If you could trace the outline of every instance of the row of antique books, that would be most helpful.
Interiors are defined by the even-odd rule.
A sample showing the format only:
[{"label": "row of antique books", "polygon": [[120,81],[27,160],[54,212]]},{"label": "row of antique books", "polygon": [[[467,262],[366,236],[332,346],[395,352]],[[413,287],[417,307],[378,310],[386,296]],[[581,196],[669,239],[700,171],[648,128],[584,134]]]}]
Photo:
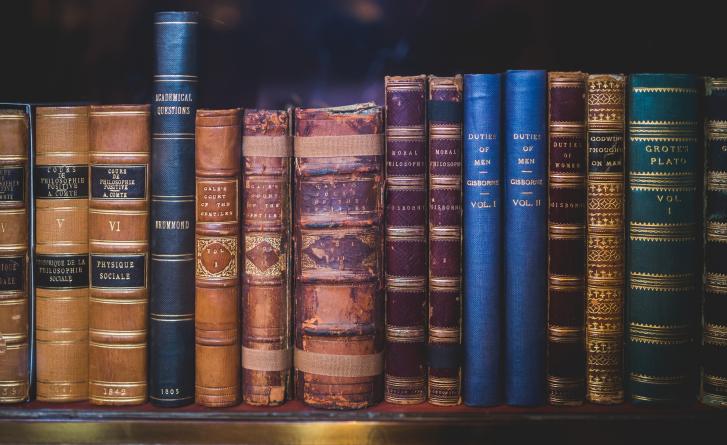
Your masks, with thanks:
[{"label": "row of antique books", "polygon": [[727,80],[674,74],[593,75],[578,72],[510,71],[500,74],[386,77],[384,108],[371,103],[329,108],[284,110],[197,109],[196,12],[165,12],[154,15],[157,53],[152,105],[37,106],[3,105],[0,112],[0,402],[41,401],[124,405],[151,402],[160,406],[278,405],[294,397],[315,408],[358,409],[380,402],[479,406],[602,403],[687,403],[695,399],[720,407],[727,401]]}]

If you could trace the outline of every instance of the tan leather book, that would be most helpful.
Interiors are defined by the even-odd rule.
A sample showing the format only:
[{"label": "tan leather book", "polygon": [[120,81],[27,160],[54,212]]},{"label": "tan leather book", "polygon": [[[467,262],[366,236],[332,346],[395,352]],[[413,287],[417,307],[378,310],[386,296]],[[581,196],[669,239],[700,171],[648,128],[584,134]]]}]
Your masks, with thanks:
[{"label": "tan leather book", "polygon": [[294,354],[296,397],[311,406],[329,409],[353,409],[371,406],[383,399],[383,357],[384,325],[382,220],[383,216],[383,109],[372,102],[347,106],[317,109],[296,109],[294,218],[295,254],[295,347]]},{"label": "tan leather book", "polygon": [[586,196],[587,228],[585,332],[586,338],[586,396],[589,402],[600,404],[621,404],[624,399],[623,373],[624,369],[624,303],[625,281],[624,195],[625,125],[625,91],[627,84],[626,76],[618,74],[605,74],[588,76],[587,115],[587,192]]},{"label": "tan leather book", "polygon": [[239,298],[240,293],[239,262],[240,226],[238,196],[240,173],[241,133],[240,109],[223,110],[198,110],[196,116],[196,134],[195,161],[196,173],[195,284],[195,320],[196,362],[195,399],[197,404],[210,407],[219,407],[235,405],[240,402],[240,337]]},{"label": "tan leather book", "polygon": [[29,136],[29,117],[23,110],[13,109],[1,109],[0,114],[0,403],[16,403],[27,399],[29,386],[28,349],[28,213],[28,172],[27,168]]},{"label": "tan leather book", "polygon": [[147,349],[149,222],[149,189],[150,109],[148,105],[91,106],[89,123],[90,155],[89,245],[90,251],[89,350],[89,396],[91,403],[101,405],[130,405],[143,403],[147,397]]},{"label": "tan leather book", "polygon": [[35,173],[34,183],[36,230],[35,263],[36,315],[37,399],[41,401],[61,402],[86,400],[88,396],[88,299],[89,295],[88,226],[88,106],[69,107],[40,107],[36,108]]},{"label": "tan leather book", "polygon": [[291,365],[290,320],[292,309],[290,278],[290,173],[292,150],[292,140],[289,135],[290,119],[288,112],[268,110],[245,110],[243,128],[242,160],[244,172],[243,199],[243,259],[245,266],[242,270],[242,398],[247,404],[270,406],[285,403]]}]

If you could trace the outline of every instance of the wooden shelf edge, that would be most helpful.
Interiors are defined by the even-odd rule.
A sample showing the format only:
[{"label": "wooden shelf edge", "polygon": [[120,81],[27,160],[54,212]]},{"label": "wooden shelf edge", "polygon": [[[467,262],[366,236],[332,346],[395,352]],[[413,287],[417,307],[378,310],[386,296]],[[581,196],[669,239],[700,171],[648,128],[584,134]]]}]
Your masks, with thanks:
[{"label": "wooden shelf edge", "polygon": [[97,408],[0,408],[0,443],[62,443],[75,444],[98,443],[166,443],[189,444],[227,443],[320,445],[337,444],[440,444],[539,443],[577,444],[582,445],[645,443],[674,444],[696,443],[723,436],[727,412],[696,407],[679,409],[651,409],[628,406],[601,408],[590,407],[563,409],[548,408],[518,409],[503,407],[488,409],[469,409],[464,407],[454,411],[424,407],[395,409],[385,406],[379,410],[333,412],[305,409],[272,410],[241,408],[208,410],[192,407],[182,410]]}]

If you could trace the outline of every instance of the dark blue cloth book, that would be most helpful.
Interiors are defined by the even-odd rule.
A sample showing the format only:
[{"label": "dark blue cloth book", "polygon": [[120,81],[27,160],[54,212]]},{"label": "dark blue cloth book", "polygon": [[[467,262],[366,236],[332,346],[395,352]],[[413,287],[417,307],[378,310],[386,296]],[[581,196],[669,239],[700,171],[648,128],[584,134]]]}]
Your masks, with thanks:
[{"label": "dark blue cloth book", "polygon": [[195,285],[194,244],[195,216],[195,119],[197,99],[197,79],[196,48],[198,17],[197,12],[158,12],[154,17],[156,60],[152,106],[152,170],[151,237],[150,351],[149,355],[150,401],[159,406],[180,406],[193,402],[195,385],[194,294]]},{"label": "dark blue cloth book", "polygon": [[464,76],[464,145],[463,274],[464,278],[463,321],[464,366],[463,371],[463,401],[468,406],[487,406],[499,404],[501,400],[502,365],[501,358],[501,303],[502,215],[501,185],[502,181],[501,95],[502,74],[473,74]]},{"label": "dark blue cloth book", "polygon": [[546,114],[546,71],[508,71],[505,76],[503,139],[505,143],[504,170],[504,296],[505,306],[504,351],[505,403],[512,405],[538,405],[544,403],[545,389],[546,275],[546,231],[547,153]]}]

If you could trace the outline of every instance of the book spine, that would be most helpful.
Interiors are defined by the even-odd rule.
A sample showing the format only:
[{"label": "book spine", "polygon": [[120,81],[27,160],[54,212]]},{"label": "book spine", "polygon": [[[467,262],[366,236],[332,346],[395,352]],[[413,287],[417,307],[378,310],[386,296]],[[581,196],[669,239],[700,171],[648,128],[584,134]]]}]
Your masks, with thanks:
[{"label": "book spine", "polygon": [[243,200],[243,237],[242,250],[245,264],[242,272],[242,393],[244,402],[251,405],[274,406],[284,403],[288,395],[292,361],[291,332],[292,298],[291,289],[290,195],[292,144],[290,114],[285,111],[259,110],[245,110],[243,124],[242,166],[244,173]]},{"label": "book spine", "polygon": [[296,109],[295,154],[295,318],[295,366],[296,396],[305,403],[318,408],[337,409],[365,408],[376,403],[383,397],[383,348],[384,344],[382,263],[383,133],[382,109],[371,102],[343,107],[316,109]]},{"label": "book spine", "polygon": [[463,400],[466,405],[477,406],[490,406],[500,403],[502,390],[501,334],[502,250],[501,198],[502,163],[501,114],[502,74],[477,74],[464,76],[464,106],[463,229],[463,350]]},{"label": "book spine", "polygon": [[35,259],[37,371],[36,379],[37,399],[41,401],[58,402],[80,401],[88,399],[88,316],[89,294],[88,197],[89,172],[88,159],[89,140],[88,135],[89,111],[87,106],[75,107],[40,107],[36,109],[36,159],[34,180],[36,227],[36,240]]},{"label": "book spine", "polygon": [[112,106],[91,106],[89,118],[90,174],[89,227],[90,269],[89,328],[89,400],[94,405],[131,405],[144,403],[147,398],[147,340],[148,290],[147,286],[149,206],[148,181],[150,138],[150,107],[146,105],[116,105]]},{"label": "book spine", "polygon": [[626,347],[628,370],[628,389],[632,402],[652,404],[686,402],[692,395],[692,377],[696,357],[693,348],[693,333],[697,294],[697,279],[699,272],[697,217],[700,205],[697,194],[697,181],[699,170],[699,153],[698,82],[695,76],[672,74],[638,74],[630,77],[629,92],[629,142],[628,149],[629,179],[627,197],[628,238],[627,243],[628,289],[627,294],[629,325]]},{"label": "book spine", "polygon": [[426,346],[427,264],[427,184],[426,75],[402,77],[385,77],[386,108],[386,162],[385,209],[386,231],[385,243],[386,263],[386,345],[385,401],[398,404],[416,404],[426,401]]},{"label": "book spine", "polygon": [[428,353],[428,400],[433,405],[455,405],[461,403],[461,291],[462,271],[461,267],[462,237],[462,77],[458,75],[453,77],[429,77],[428,110],[429,160],[429,289],[428,300],[429,312]]},{"label": "book spine", "polygon": [[705,250],[702,341],[701,400],[705,404],[721,407],[727,407],[727,167],[727,78],[706,78],[705,83],[705,151],[706,155]]},{"label": "book spine", "polygon": [[194,157],[195,143],[194,126],[197,98],[196,40],[198,24],[197,12],[160,12],[155,15],[155,44],[156,52],[152,107],[151,281],[150,306],[149,393],[152,403],[161,406],[173,407],[191,403],[194,399],[194,261],[195,199],[194,180]]},{"label": "book spine", "polygon": [[586,74],[579,72],[550,72],[548,78],[549,116],[548,249],[548,315],[547,384],[548,402],[553,405],[579,405],[584,401],[585,393],[584,305],[585,300],[586,158],[585,118]]},{"label": "book spine", "polygon": [[241,133],[241,113],[239,109],[222,110],[198,110],[196,116],[196,138],[195,161],[196,168],[195,291],[195,370],[196,381],[195,400],[197,404],[209,407],[222,407],[236,405],[240,399],[240,332],[239,303],[240,293],[239,260],[240,226],[238,193],[240,177]]},{"label": "book spine", "polygon": [[29,131],[29,115],[22,109],[0,109],[0,184],[0,274],[2,278],[0,282],[0,404],[21,402],[28,399],[30,381],[29,370],[29,300],[28,251],[29,247],[28,212],[28,160],[30,136]]},{"label": "book spine", "polygon": [[546,218],[547,149],[546,140],[546,72],[535,71],[509,71],[505,74],[504,121],[505,156],[504,165],[505,193],[504,216],[504,299],[505,305],[504,352],[505,402],[511,405],[538,405],[544,403],[545,389],[546,312],[547,291],[546,284],[547,265],[546,248],[547,241]]},{"label": "book spine", "polygon": [[586,320],[586,397],[591,403],[606,404],[622,403],[623,399],[623,327],[625,254],[624,249],[624,184],[625,104],[625,75],[592,75],[588,77],[587,124],[587,191]]}]

